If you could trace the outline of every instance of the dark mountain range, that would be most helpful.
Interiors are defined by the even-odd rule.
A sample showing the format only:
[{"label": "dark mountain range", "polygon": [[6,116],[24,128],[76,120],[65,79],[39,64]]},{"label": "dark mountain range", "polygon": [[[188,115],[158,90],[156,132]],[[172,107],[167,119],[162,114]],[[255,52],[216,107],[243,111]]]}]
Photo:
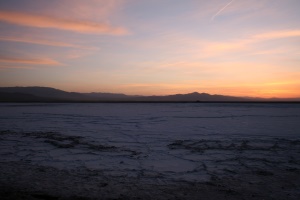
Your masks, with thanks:
[{"label": "dark mountain range", "polygon": [[[0,93],[13,93],[15,95],[22,95],[26,94],[27,95],[31,95],[32,98],[37,97],[40,99],[47,99],[51,101],[52,100],[89,100],[87,99],[89,98],[82,94],[78,93],[71,92],[67,92],[60,90],[52,88],[46,87],[1,87],[0,89]],[[3,94],[0,96],[2,97]]]},{"label": "dark mountain range", "polygon": [[19,93],[18,93],[0,92],[0,102],[25,102],[40,101],[44,101],[48,100],[47,98],[39,97],[35,96],[35,95]]},{"label": "dark mountain range", "polygon": [[0,87],[0,102],[238,102],[261,101],[272,101],[276,102],[281,101],[300,101],[300,98],[288,99],[280,99],[276,98],[268,99],[256,98],[238,97],[219,95],[212,95],[205,93],[197,93],[197,92],[186,94],[180,94],[161,96],[141,96],[120,94],[108,93],[82,93],[68,92],[52,88],[46,87]]},{"label": "dark mountain range", "polygon": [[[123,94],[103,93],[84,93],[68,92],[53,88],[45,87],[0,87],[0,101],[4,102],[19,102],[38,101],[36,102],[43,101],[43,102],[47,101],[51,102],[60,101],[123,101],[131,97],[127,95]],[[131,96],[134,97],[136,96]]]},{"label": "dark mountain range", "polygon": [[123,94],[115,93],[97,93],[94,92],[90,93],[81,93],[85,95],[86,95],[86,96],[94,99],[109,100],[123,100],[132,98],[137,97],[141,97],[139,96],[132,96]]},{"label": "dark mountain range", "polygon": [[163,96],[149,96],[139,97],[135,98],[135,100],[142,101],[247,101],[247,99],[245,98],[236,97],[219,95],[212,95],[205,93],[201,93],[195,92],[193,93],[183,94],[179,94]]}]

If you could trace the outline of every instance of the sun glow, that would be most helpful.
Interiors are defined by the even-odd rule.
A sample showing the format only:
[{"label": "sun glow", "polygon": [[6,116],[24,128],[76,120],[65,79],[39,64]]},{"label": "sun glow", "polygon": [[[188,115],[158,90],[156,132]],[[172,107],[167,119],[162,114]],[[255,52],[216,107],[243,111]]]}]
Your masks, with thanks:
[{"label": "sun glow", "polygon": [[175,4],[170,1],[153,2],[149,1],[98,0],[58,1],[60,2],[42,0],[37,3],[32,3],[16,0],[17,4],[13,4],[6,1],[0,1],[0,49],[0,86],[49,86],[69,91],[88,92],[107,92],[144,95],[163,95],[181,93],[200,92],[238,96],[269,97],[300,97],[300,62],[299,58],[300,32],[298,9],[300,5],[298,1],[281,1],[271,7],[267,1],[226,0],[198,1],[189,0]]}]

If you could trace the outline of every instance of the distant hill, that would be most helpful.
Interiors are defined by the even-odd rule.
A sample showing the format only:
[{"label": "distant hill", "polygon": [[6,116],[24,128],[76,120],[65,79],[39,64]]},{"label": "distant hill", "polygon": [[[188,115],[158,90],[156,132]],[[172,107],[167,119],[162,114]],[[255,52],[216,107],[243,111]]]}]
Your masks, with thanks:
[{"label": "distant hill", "polygon": [[[16,95],[17,95],[23,94],[32,95],[32,98],[37,98],[37,100],[41,99],[48,100],[75,100],[88,100],[88,99],[85,95],[78,93],[71,92],[67,92],[60,90],[52,88],[46,87],[0,87],[0,92],[3,93],[12,93]],[[1,100],[2,98],[2,94],[0,98]],[[21,99],[17,99],[15,100],[19,100]]]},{"label": "distant hill", "polygon": [[236,97],[219,95],[212,95],[205,93],[201,93],[195,92],[193,93],[183,94],[179,94],[163,96],[149,96],[139,97],[135,98],[135,100],[142,101],[247,101],[247,99],[245,98]]},{"label": "distant hill", "polygon": [[[84,93],[68,92],[61,90],[53,88],[47,87],[0,87],[0,101],[13,101],[17,102],[26,101],[123,101],[131,97],[127,95],[123,94],[105,93]],[[134,97],[136,96],[131,96]]]},{"label": "distant hill", "polygon": [[220,95],[212,95],[205,93],[200,93],[196,92],[185,94],[178,94],[162,96],[144,96],[130,95],[110,93],[84,93],[68,92],[61,90],[53,88],[45,87],[0,87],[0,102],[102,102],[111,102],[109,101],[116,102],[238,102],[261,101],[270,101],[274,102],[283,101],[300,101],[300,98],[288,99],[283,99],[275,98],[269,99],[255,98],[239,97]]},{"label": "distant hill", "polygon": [[138,96],[132,96],[123,94],[115,93],[99,93],[94,92],[90,93],[81,93],[89,97],[94,99],[109,100],[123,100],[130,99],[136,97],[140,97]]},{"label": "distant hill", "polygon": [[46,98],[38,97],[34,95],[29,94],[17,93],[1,92],[0,93],[0,102],[26,102],[39,101],[43,101],[47,100]]}]

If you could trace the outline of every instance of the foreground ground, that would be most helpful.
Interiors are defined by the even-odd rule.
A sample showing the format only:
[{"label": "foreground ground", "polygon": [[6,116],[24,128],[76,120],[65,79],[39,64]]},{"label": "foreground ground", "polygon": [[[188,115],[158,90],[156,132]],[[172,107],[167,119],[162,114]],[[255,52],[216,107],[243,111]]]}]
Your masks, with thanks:
[{"label": "foreground ground", "polygon": [[[162,142],[154,146],[137,141],[129,146],[101,144],[101,141],[90,141],[85,138],[74,136],[69,136],[51,132],[23,132],[1,131],[0,138],[0,153],[1,157],[0,166],[0,193],[1,199],[43,199],[47,200],[58,199],[283,199],[300,199],[300,165],[299,161],[300,147],[300,140],[289,140],[277,138],[245,140],[222,139],[216,140],[179,140]],[[143,149],[147,145],[147,150]]]},{"label": "foreground ground", "polygon": [[247,172],[241,174],[235,178],[221,178],[216,177],[206,182],[168,182],[157,184],[148,183],[142,176],[137,178],[123,178],[109,177],[102,174],[101,171],[73,171],[59,170],[52,167],[44,167],[28,164],[24,162],[15,162],[5,163],[1,162],[0,167],[1,171],[0,190],[1,199],[45,199],[49,200],[56,199],[295,199],[299,199],[300,195],[299,189],[300,181],[300,174],[298,170],[273,171],[273,173],[260,171],[255,174]]}]

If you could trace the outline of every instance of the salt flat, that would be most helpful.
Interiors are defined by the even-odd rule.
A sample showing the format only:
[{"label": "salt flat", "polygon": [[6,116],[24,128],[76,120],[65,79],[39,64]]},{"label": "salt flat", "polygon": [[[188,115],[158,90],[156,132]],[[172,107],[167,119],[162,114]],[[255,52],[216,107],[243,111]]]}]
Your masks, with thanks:
[{"label": "salt flat", "polygon": [[1,192],[9,198],[19,198],[23,197],[35,199],[48,198],[67,198],[124,199],[202,199],[278,199],[300,199],[300,104],[294,104],[152,104],[0,104],[0,144],[1,166],[0,183],[3,188]]}]

